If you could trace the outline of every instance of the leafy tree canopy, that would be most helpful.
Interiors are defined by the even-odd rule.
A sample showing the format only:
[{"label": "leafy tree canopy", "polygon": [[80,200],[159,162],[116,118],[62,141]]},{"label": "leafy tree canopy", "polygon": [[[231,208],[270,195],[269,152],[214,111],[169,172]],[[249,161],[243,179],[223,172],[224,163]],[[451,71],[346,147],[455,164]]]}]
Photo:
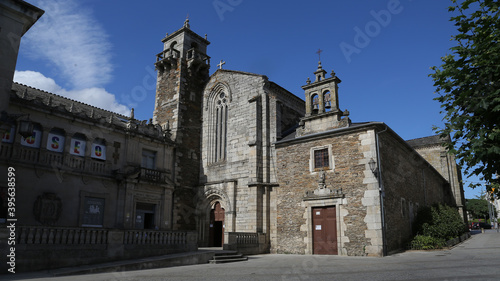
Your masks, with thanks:
[{"label": "leafy tree canopy", "polygon": [[[439,67],[431,67],[434,73],[430,74],[434,81],[434,85],[440,96],[434,99],[440,101],[445,123],[443,128],[435,128],[444,137],[451,135],[452,141],[448,145],[449,152],[455,154],[461,166],[465,168],[465,174],[479,176],[486,181],[488,191],[499,195],[500,181],[498,177],[500,173],[500,66],[500,40],[499,0],[452,0],[453,6],[449,7],[449,11],[455,14],[450,20],[454,22],[458,29],[458,34],[451,38],[458,44],[450,49],[452,53],[442,57],[443,64]],[[472,189],[480,184],[471,184]]]},{"label": "leafy tree canopy", "polygon": [[488,202],[484,199],[467,199],[466,202],[466,209],[472,214],[473,218],[477,219],[479,218],[480,219],[489,218],[488,206]]}]

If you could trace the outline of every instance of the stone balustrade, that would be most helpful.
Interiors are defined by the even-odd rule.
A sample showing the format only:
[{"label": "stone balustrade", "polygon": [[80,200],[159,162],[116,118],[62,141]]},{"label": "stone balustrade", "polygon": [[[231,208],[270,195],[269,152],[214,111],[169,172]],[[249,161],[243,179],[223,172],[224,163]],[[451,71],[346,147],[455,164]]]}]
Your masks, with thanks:
[{"label": "stone balustrade", "polygon": [[[51,169],[55,167],[66,169],[67,171],[86,172],[93,175],[97,175],[112,176],[112,172],[106,162],[102,160],[94,159],[90,157],[83,157],[62,153],[53,152],[43,148],[33,148],[24,146],[17,144],[13,144],[3,143],[0,152],[0,159],[7,159],[16,161],[27,164],[35,164],[39,167],[43,167]],[[147,169],[143,168],[141,171],[141,179],[146,181],[158,183],[165,183],[167,177],[171,170],[162,171],[153,169]]]},{"label": "stone balustrade", "polygon": [[79,228],[57,227],[28,226],[18,226],[16,229],[17,244],[21,245],[24,244],[57,244],[61,245],[82,244],[107,244],[107,240],[108,230],[104,229]]},{"label": "stone balustrade", "polygon": [[[113,261],[117,260],[138,258],[184,252],[197,251],[197,234],[193,231],[167,231],[145,230],[132,230],[72,227],[30,226],[16,226],[16,250],[19,254],[16,267],[21,272],[37,270],[43,270],[62,267]],[[8,229],[0,229],[0,237],[8,237]]]},{"label": "stone balustrade", "polygon": [[16,161],[27,164],[37,164],[37,166],[50,168],[57,167],[62,168],[66,167],[69,170],[88,172],[92,174],[110,175],[111,171],[107,167],[105,161],[95,159],[88,157],[84,157],[76,156],[65,153],[60,153],[49,151],[43,148],[33,148],[24,146],[17,144],[9,144],[3,143],[0,153],[0,159],[7,159]]},{"label": "stone balustrade", "polygon": [[[184,245],[189,243],[188,232],[178,231],[137,230],[112,230],[97,228],[82,228],[60,227],[32,226],[18,226],[16,229],[17,244],[59,244],[63,245],[80,244],[108,244],[108,235],[110,231],[115,232],[123,232],[123,238],[121,244],[132,245],[130,244],[148,245]],[[251,233],[241,237],[242,241],[250,241]]]},{"label": "stone balustrade", "polygon": [[192,48],[187,51],[187,58],[190,59],[194,59],[202,61],[206,64],[209,65],[210,63],[210,57],[194,48]]},{"label": "stone balustrade", "polygon": [[143,245],[146,244],[150,244],[159,245],[157,244],[166,245],[180,245],[188,243],[188,237],[187,232],[175,232],[165,231],[143,230],[129,230],[125,231],[124,244],[139,244]]},{"label": "stone balustrade", "polygon": [[250,233],[234,232],[236,233],[231,233],[236,236],[236,243],[239,245],[258,244],[259,242],[259,238],[258,233]]},{"label": "stone balustrade", "polygon": [[141,170],[140,179],[143,180],[151,182],[160,183],[165,183],[166,173],[158,170],[143,168],[141,168]]},{"label": "stone balustrade", "polygon": [[225,232],[224,243],[223,249],[228,250],[234,250],[239,252],[243,254],[260,254],[269,252],[269,242],[267,238],[265,233],[238,232]]}]

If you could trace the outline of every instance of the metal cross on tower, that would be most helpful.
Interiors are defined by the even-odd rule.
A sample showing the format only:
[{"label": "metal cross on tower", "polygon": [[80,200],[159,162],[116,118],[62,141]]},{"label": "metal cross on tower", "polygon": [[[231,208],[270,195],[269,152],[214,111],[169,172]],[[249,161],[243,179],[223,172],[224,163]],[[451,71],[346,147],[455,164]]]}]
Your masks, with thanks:
[{"label": "metal cross on tower", "polygon": [[323,52],[323,50],[319,49],[318,50],[316,53],[318,54],[319,60],[320,61],[321,61],[320,56],[321,52]]},{"label": "metal cross on tower", "polygon": [[220,68],[218,69],[222,69],[222,67],[226,62],[222,60],[221,60],[219,64],[216,65]]}]

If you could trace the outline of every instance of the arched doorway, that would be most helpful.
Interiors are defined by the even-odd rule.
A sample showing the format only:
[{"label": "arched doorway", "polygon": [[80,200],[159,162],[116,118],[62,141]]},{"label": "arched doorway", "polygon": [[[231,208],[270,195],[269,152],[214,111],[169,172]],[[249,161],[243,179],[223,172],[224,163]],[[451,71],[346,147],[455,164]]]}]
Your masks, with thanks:
[{"label": "arched doorway", "polygon": [[209,231],[210,237],[209,242],[209,246],[214,247],[221,247],[224,242],[224,227],[225,227],[224,223],[225,215],[224,210],[219,202],[216,202],[214,206],[210,211],[210,223],[209,227],[210,227]]}]

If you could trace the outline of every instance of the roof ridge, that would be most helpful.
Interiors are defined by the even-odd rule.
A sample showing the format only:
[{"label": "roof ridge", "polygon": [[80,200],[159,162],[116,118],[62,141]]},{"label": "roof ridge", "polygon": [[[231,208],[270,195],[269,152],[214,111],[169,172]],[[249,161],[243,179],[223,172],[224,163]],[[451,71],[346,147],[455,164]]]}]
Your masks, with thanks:
[{"label": "roof ridge", "polygon": [[262,74],[260,74],[249,72],[242,71],[236,70],[222,69],[218,69],[211,75],[214,75],[220,71],[231,72],[243,74],[255,76],[263,77],[269,80],[267,76]]},{"label": "roof ridge", "polygon": [[24,84],[16,82],[13,83],[15,84],[41,92],[49,94],[56,97],[64,99],[70,101],[78,103],[82,105],[97,109],[106,112],[116,115],[120,117],[128,118],[130,117],[116,112],[115,112],[105,109],[95,106],[76,100],[66,97],[56,94],[40,89]]}]

